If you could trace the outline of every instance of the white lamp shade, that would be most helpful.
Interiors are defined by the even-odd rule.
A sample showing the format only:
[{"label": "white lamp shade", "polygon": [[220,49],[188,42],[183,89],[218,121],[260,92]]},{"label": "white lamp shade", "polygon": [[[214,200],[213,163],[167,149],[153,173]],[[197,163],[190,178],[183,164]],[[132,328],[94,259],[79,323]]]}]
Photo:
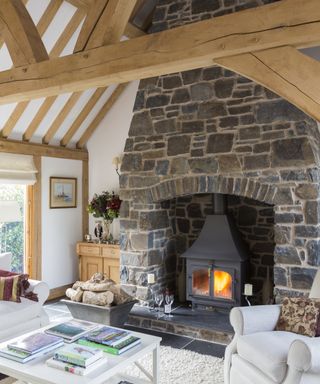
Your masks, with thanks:
[{"label": "white lamp shade", "polygon": [[320,270],[319,268],[313,282],[309,296],[309,298],[318,299],[320,298]]},{"label": "white lamp shade", "polygon": [[0,223],[13,222],[21,221],[22,219],[20,209],[17,201],[0,201]]}]

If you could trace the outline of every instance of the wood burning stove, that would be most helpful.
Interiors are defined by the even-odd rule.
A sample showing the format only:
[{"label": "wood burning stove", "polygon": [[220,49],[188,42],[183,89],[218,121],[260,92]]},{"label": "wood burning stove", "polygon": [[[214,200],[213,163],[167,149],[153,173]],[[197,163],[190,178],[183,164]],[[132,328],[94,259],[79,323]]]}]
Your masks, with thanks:
[{"label": "wood burning stove", "polygon": [[248,254],[246,247],[231,217],[224,213],[225,208],[221,209],[222,205],[217,203],[221,197],[215,197],[215,210],[217,213],[217,204],[220,208],[218,214],[207,216],[204,226],[198,238],[193,244],[181,257],[186,258],[187,285],[187,300],[191,301],[193,306],[200,305],[230,308],[234,306],[242,305],[242,295],[246,274]]}]

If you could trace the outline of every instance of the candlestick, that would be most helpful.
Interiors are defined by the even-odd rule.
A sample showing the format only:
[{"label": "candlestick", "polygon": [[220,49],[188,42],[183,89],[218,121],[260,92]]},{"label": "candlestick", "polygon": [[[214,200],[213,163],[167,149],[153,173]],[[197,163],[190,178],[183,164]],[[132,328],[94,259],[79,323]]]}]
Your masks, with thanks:
[{"label": "candlestick", "polygon": [[253,285],[251,284],[245,284],[244,289],[244,295],[247,296],[252,296],[253,294]]}]

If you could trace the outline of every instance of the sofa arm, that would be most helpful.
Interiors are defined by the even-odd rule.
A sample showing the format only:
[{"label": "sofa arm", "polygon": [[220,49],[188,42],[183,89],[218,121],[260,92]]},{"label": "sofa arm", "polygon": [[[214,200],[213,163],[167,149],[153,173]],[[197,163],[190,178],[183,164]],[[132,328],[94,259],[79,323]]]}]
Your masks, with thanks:
[{"label": "sofa arm", "polygon": [[7,252],[5,253],[0,253],[0,269],[8,271],[11,271],[12,253],[11,252]]},{"label": "sofa arm", "polygon": [[34,293],[38,295],[38,300],[41,305],[46,301],[49,295],[49,288],[48,284],[42,281],[34,280],[30,279],[28,280],[30,284],[30,285],[27,291],[28,292],[32,291]]},{"label": "sofa arm", "polygon": [[298,371],[302,371],[315,374],[320,374],[320,338],[307,338],[303,340],[297,340],[293,341],[290,347],[288,357],[288,365]]},{"label": "sofa arm", "polygon": [[278,319],[280,315],[280,305],[257,305],[259,306],[240,307],[236,307],[231,310],[230,315],[230,322],[234,329],[236,335],[244,335],[258,332],[271,331],[275,329]]}]

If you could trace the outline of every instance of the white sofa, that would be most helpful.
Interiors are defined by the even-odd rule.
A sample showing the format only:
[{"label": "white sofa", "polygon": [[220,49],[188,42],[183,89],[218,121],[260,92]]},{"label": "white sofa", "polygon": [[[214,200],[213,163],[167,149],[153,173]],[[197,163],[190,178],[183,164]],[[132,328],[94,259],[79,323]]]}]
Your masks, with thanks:
[{"label": "white sofa", "polygon": [[[46,325],[49,323],[49,319],[43,308],[44,303],[48,297],[49,293],[49,287],[45,282],[33,280],[29,280],[30,284],[28,291],[32,291],[38,295],[38,303],[22,297],[21,299],[21,303],[6,301],[0,301],[0,341],[2,341],[41,327]],[[11,253],[7,253],[5,254],[0,254],[0,269],[6,270],[10,270],[11,262]]]},{"label": "white sofa", "polygon": [[274,331],[280,314],[280,305],[260,305],[262,306],[238,307],[231,309],[230,320],[235,332],[233,341],[226,347],[224,369],[224,384],[320,384],[320,337],[313,338],[289,332]]}]

